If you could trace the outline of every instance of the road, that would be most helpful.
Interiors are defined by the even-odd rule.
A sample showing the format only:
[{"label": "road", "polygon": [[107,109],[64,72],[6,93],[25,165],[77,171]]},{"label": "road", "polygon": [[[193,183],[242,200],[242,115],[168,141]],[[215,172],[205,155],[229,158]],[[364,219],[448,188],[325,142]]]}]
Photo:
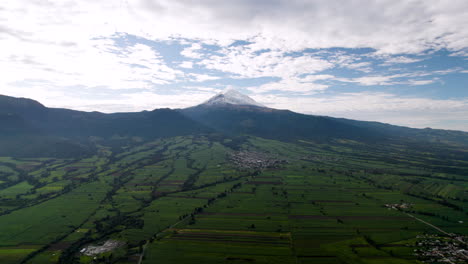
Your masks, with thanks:
[{"label": "road", "polygon": [[[446,235],[450,237],[452,237],[452,235],[446,232],[438,227],[423,220],[411,214],[407,213],[405,213],[409,216],[429,226]],[[463,240],[456,238],[455,239],[464,244],[466,244]]]},{"label": "road", "polygon": [[[189,217],[191,217],[191,215],[188,215],[179,221],[173,224],[167,228],[159,232],[155,235],[155,238],[158,238],[159,235],[163,233],[168,231],[168,230],[173,228],[185,220]],[[141,264],[143,259],[144,254],[148,244],[149,244],[149,241],[147,241],[144,245],[139,259],[138,264]]]},{"label": "road", "polygon": [[450,234],[435,226],[419,218],[415,217],[415,216],[408,213],[405,213],[409,216],[429,226],[446,235],[450,237],[451,236]]}]

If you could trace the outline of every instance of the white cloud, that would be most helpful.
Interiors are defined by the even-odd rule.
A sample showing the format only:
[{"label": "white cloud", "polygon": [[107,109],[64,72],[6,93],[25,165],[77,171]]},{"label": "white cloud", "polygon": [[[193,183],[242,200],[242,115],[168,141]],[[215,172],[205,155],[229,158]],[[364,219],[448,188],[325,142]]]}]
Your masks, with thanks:
[{"label": "white cloud", "polygon": [[[429,48],[438,49],[445,48],[463,53],[467,49],[468,28],[462,25],[468,24],[468,2],[461,0],[447,2],[439,1],[324,1],[250,1],[240,0],[228,2],[208,1],[195,2],[182,0],[94,1],[66,1],[54,2],[15,0],[4,0],[0,9],[0,16],[4,22],[0,28],[0,39],[2,46],[0,53],[1,70],[7,70],[11,82],[40,77],[58,85],[110,86],[119,88],[147,87],[148,83],[161,84],[175,80],[180,73],[164,64],[154,50],[136,50],[126,58],[121,58],[108,38],[121,31],[138,37],[150,39],[163,39],[180,38],[183,43],[193,43],[180,53],[184,56],[194,59],[204,59],[202,43],[222,45],[225,56],[212,56],[202,61],[207,68],[236,74],[241,77],[275,76],[285,79],[303,73],[315,73],[333,66],[329,63],[370,73],[369,62],[363,62],[355,59],[327,61],[309,56],[293,57],[284,55],[289,51],[299,51],[305,48],[321,48],[340,47],[357,48],[368,47],[377,49],[377,54],[418,53]],[[152,60],[144,64],[151,70],[133,68],[121,64],[142,58],[137,52],[148,54]],[[415,60],[402,56],[387,59],[389,63],[408,63]],[[247,47],[227,47],[235,40],[245,40],[253,43]],[[190,62],[184,62],[181,67],[190,68]],[[270,50],[258,54],[262,50]]]},{"label": "white cloud", "polygon": [[265,93],[273,91],[287,92],[298,93],[303,95],[307,95],[314,94],[320,91],[326,90],[329,86],[324,84],[319,84],[312,82],[307,81],[302,81],[302,79],[294,78],[290,78],[286,79],[283,79],[279,81],[267,83],[259,86],[253,87],[247,87],[248,90],[254,93]]},{"label": "white cloud", "polygon": [[[242,0],[226,2],[212,1],[191,2],[182,0],[142,1],[138,4],[132,4],[131,9],[146,23],[156,26],[153,34],[158,36],[176,34],[189,38],[207,39],[227,44],[236,39],[252,39],[260,46],[285,50],[299,50],[305,48],[354,47],[368,47],[375,48],[384,53],[417,53],[429,48],[441,49],[445,47],[456,51],[466,47],[467,28],[463,26],[468,23],[466,1],[458,0],[448,2],[440,1],[372,1],[368,0],[354,1],[328,1],[324,0],[312,1],[248,1]],[[156,16],[159,23],[153,23]]]},{"label": "white cloud", "polygon": [[444,75],[458,72],[462,70],[461,68],[457,67],[456,68],[452,68],[444,70],[440,70],[424,73],[422,73],[418,76],[423,76],[422,74],[431,75]]},{"label": "white cloud", "polygon": [[397,84],[392,79],[404,77],[402,75],[398,74],[394,75],[382,76],[366,76],[354,78],[336,78],[336,80],[343,82],[357,83],[364,86],[388,85]]},{"label": "white cloud", "polygon": [[406,64],[411,63],[422,61],[424,59],[418,58],[411,58],[404,56],[398,56],[394,57],[388,56],[384,56],[384,65],[402,64]]},{"label": "white cloud", "polygon": [[[1,35],[32,41],[41,41],[58,45],[89,39],[94,36],[109,36],[117,32],[125,32],[138,36],[153,39],[167,39],[173,37],[196,39],[208,43],[217,43],[225,46],[236,40],[250,40],[256,43],[258,48],[270,48],[284,50],[301,50],[305,48],[321,48],[340,47],[355,48],[368,47],[377,49],[381,53],[418,53],[427,49],[436,49],[447,48],[454,51],[462,50],[467,47],[468,4],[465,0],[439,1],[435,0],[417,1],[381,1],[361,0],[357,1],[299,0],[256,1],[236,0],[228,2],[222,1],[153,0],[119,1],[67,1],[53,2],[18,0],[3,0],[1,14],[7,23],[0,29]],[[192,53],[187,49],[187,57],[198,58],[194,44]]]},{"label": "white cloud", "polygon": [[188,61],[184,61],[178,66],[180,67],[189,69],[193,68],[193,62]]},{"label": "white cloud", "polygon": [[[192,105],[194,101],[213,92],[208,87],[199,89],[187,87],[180,97],[156,94],[161,85],[173,84],[181,80],[191,80],[195,82],[217,78],[206,73],[186,74],[178,69],[190,72],[194,65],[225,73],[239,79],[273,77],[279,80],[249,89],[263,96],[270,91],[312,94],[325,90],[332,81],[352,82],[365,86],[398,84],[403,85],[425,85],[438,81],[438,76],[459,72],[466,73],[466,69],[454,68],[438,71],[407,72],[400,74],[385,74],[373,71],[374,62],[364,61],[360,56],[336,52],[328,57],[294,52],[306,49],[347,48],[375,48],[374,58],[380,58],[385,65],[409,64],[421,57],[411,55],[431,56],[437,50],[448,49],[453,56],[466,56],[468,47],[468,2],[464,0],[441,1],[437,0],[380,1],[364,0],[349,1],[303,0],[248,1],[244,0],[223,1],[153,0],[115,1],[68,0],[58,1],[3,0],[0,5],[0,73],[0,93],[35,98],[49,105],[91,110],[118,111],[166,106]],[[160,53],[148,44],[153,40],[175,41],[185,46],[180,55],[190,59],[173,68],[166,64]],[[75,89],[89,93],[102,91],[102,87],[115,90],[115,98],[101,99],[77,98]],[[324,71],[339,67],[362,72],[354,77],[344,78]],[[383,97],[398,107],[404,107],[394,96]],[[250,45],[230,46],[237,40],[247,41]],[[146,90],[146,94],[128,93],[129,89]],[[347,105],[337,95],[332,98],[339,105]],[[367,96],[362,97],[381,102],[382,96]],[[290,99],[288,108],[298,106],[299,102]],[[443,108],[454,113],[467,113],[453,108]],[[304,101],[304,104],[317,104],[321,101]],[[126,34],[132,38],[138,45],[125,38]],[[215,45],[219,50],[210,50],[210,45]],[[344,98],[352,99],[349,94]]]},{"label": "white cloud", "polygon": [[203,53],[199,52],[202,50],[202,46],[198,43],[194,43],[189,47],[185,48],[181,53],[181,55],[182,55],[189,58],[197,59],[201,59],[203,55]]},{"label": "white cloud", "polygon": [[47,82],[49,86],[57,86],[64,87],[68,86],[97,87],[108,87],[112,89],[119,89],[148,88],[155,84],[165,84],[177,80],[183,73],[168,67],[157,52],[147,45],[139,44],[128,47],[117,47],[110,39],[92,39],[70,46],[65,47],[38,43],[25,42],[12,40],[3,42],[8,53],[0,54],[0,69],[3,73],[0,82],[1,86],[8,86],[18,82],[34,82],[39,80]]},{"label": "white cloud", "polygon": [[[280,80],[270,82],[257,87],[249,87],[248,89],[256,93],[262,93],[271,91],[296,92],[304,94],[309,94],[326,89],[328,85],[314,83],[314,81],[328,79],[332,77],[331,75],[324,75],[313,74],[331,68],[334,66],[331,62],[316,57],[312,55],[304,54],[297,56],[293,56],[279,50],[257,50],[254,44],[228,47],[217,52],[222,55],[212,55],[202,60],[199,64],[211,70],[217,70],[222,72],[231,74],[231,78],[250,78],[273,77]],[[306,77],[300,77],[306,75]]]},{"label": "white cloud", "polygon": [[430,80],[408,80],[407,84],[415,86],[420,85],[424,85],[431,84],[437,81],[437,79],[432,79]]},{"label": "white cloud", "polygon": [[346,68],[358,70],[364,72],[370,72],[372,71],[371,64],[370,62],[359,62],[355,63],[351,63],[345,66],[348,67]]},{"label": "white cloud", "polygon": [[467,48],[460,50],[456,52],[451,53],[450,56],[455,56],[468,57],[468,48]]},{"label": "white cloud", "polygon": [[151,110],[159,108],[183,108],[192,106],[199,102],[200,103],[216,93],[217,89],[206,87],[190,87],[190,91],[180,94],[164,94],[156,92],[146,91],[136,91],[123,93],[116,96],[111,94],[103,96],[82,96],[79,91],[69,91],[57,88],[52,88],[33,87],[29,90],[13,89],[4,89],[7,93],[13,96],[31,98],[38,101],[48,107],[66,108],[84,111],[97,111],[109,113],[116,112],[130,112],[146,110]]},{"label": "white cloud", "polygon": [[217,76],[213,76],[205,74],[200,74],[190,73],[189,76],[193,78],[192,80],[196,82],[202,82],[210,80],[216,80],[221,78]]},{"label": "white cloud", "polygon": [[215,94],[213,91],[205,91],[198,89],[195,91],[189,92],[182,94],[160,94],[149,92],[127,94],[123,95],[127,98],[128,102],[131,102],[135,104],[134,111],[137,109],[144,109],[151,110],[157,108],[184,108],[194,106],[194,102],[202,102],[211,96]]},{"label": "white cloud", "polygon": [[311,74],[299,79],[303,82],[313,82],[319,80],[325,80],[334,79],[335,77],[335,76],[327,74],[314,74],[316,75]]},{"label": "white cloud", "polygon": [[304,74],[309,74],[322,71],[326,69],[331,68],[333,64],[325,60],[308,55],[304,55],[295,57],[287,55],[283,52],[278,50],[263,51],[261,52],[252,47],[255,45],[246,45],[224,48],[221,52],[224,55],[213,55],[201,61],[199,65],[204,65],[207,69],[217,70],[228,73],[232,73],[233,77],[244,78],[277,77],[286,79]]},{"label": "white cloud", "polygon": [[345,52],[340,51],[340,52],[331,53],[327,53],[329,60],[338,67],[351,69],[364,72],[368,72],[367,73],[372,71],[371,67],[372,63],[368,61],[363,62],[361,57],[357,55],[349,54],[343,53]]},{"label": "white cloud", "polygon": [[410,85],[414,86],[419,85],[425,85],[430,84],[435,82],[440,79],[436,77],[429,79],[413,79],[416,78],[427,77],[439,75],[443,75],[455,72],[459,72],[461,69],[448,69],[450,70],[439,71],[425,72],[421,71],[417,72],[404,73],[389,75],[372,75],[353,78],[344,78],[338,77],[333,79],[341,82],[356,83],[363,86],[377,86],[400,85]]}]

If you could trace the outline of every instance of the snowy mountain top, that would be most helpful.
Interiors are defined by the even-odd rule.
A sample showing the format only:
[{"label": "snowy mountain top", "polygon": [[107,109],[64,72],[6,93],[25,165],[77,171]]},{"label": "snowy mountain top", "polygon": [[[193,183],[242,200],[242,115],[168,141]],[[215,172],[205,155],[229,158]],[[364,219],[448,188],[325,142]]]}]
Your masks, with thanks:
[{"label": "snowy mountain top", "polygon": [[264,106],[258,103],[254,100],[248,96],[243,94],[232,88],[228,88],[214,96],[202,104],[202,105],[211,106],[217,106],[229,104],[234,105],[250,105],[264,107]]}]

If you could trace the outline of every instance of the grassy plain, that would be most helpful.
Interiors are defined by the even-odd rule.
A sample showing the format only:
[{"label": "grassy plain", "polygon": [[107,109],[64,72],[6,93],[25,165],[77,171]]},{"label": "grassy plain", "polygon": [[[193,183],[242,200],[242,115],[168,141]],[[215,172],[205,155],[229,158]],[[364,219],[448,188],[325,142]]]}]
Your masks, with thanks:
[{"label": "grassy plain", "polygon": [[[232,139],[209,135],[168,138],[149,142],[131,142],[118,148],[99,145],[99,154],[79,160],[53,160],[46,157],[24,160],[0,157],[0,263],[139,263],[141,255],[144,263],[413,263],[420,263],[412,253],[416,249],[415,238],[422,234],[441,234],[437,230],[411,217],[409,213],[450,233],[468,235],[467,221],[468,162],[466,150],[437,146],[432,148],[396,145],[367,145],[353,141],[334,141],[327,144],[307,141],[285,142],[249,137]],[[254,165],[241,168],[233,165],[232,158],[240,151],[259,153],[271,160],[278,161],[279,165],[264,167]],[[109,239],[123,242],[123,246],[92,256],[81,254],[84,247],[101,244]],[[387,204],[408,204],[406,208],[390,209]],[[261,165],[264,161],[253,158],[244,162]]]}]

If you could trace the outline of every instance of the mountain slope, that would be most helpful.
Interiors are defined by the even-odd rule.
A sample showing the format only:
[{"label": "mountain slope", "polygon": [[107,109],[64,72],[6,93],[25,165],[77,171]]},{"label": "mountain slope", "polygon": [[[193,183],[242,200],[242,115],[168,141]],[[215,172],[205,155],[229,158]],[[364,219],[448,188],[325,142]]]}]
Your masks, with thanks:
[{"label": "mountain slope", "polygon": [[[208,131],[206,127],[195,122],[176,111],[169,109],[158,109],[151,111],[145,111],[133,113],[119,113],[107,114],[96,112],[87,112],[55,108],[48,108],[43,106],[37,102],[29,99],[0,96],[0,113],[3,118],[2,122],[9,122],[7,126],[12,130],[27,126],[37,134],[44,134],[65,137],[83,137],[96,136],[107,137],[115,135],[126,136],[158,137],[162,136],[185,135],[195,133]],[[14,117],[18,119],[14,124],[12,120],[7,121],[6,117]],[[19,118],[25,121],[23,123],[19,122]]]},{"label": "mountain slope", "polygon": [[367,121],[361,121],[339,118],[337,118],[338,121],[358,127],[366,128],[371,129],[380,133],[384,134],[388,137],[395,138],[410,138],[414,140],[430,142],[436,143],[457,144],[468,146],[468,134],[467,132],[451,130],[435,129],[427,128],[423,129],[419,129],[400,126],[377,122]]},{"label": "mountain slope", "polygon": [[375,122],[361,121],[323,116],[308,115],[296,113],[288,110],[281,110],[273,109],[262,106],[247,96],[243,95],[243,104],[228,103],[235,100],[227,100],[221,97],[222,93],[213,97],[204,103],[197,106],[180,110],[187,116],[214,129],[231,135],[244,134],[283,140],[309,139],[318,140],[347,139],[370,142],[378,141],[383,142],[395,141],[412,143],[423,142],[437,143],[468,146],[468,133],[460,131],[454,131],[435,129],[417,129]]},{"label": "mountain slope", "polygon": [[0,155],[25,156],[32,156],[43,151],[43,155],[58,156],[72,156],[78,153],[88,154],[93,149],[88,137],[100,137],[106,139],[116,136],[123,137],[141,137],[147,139],[162,137],[187,135],[210,132],[208,128],[176,111],[168,109],[161,109],[132,113],[121,113],[107,114],[96,112],[85,112],[66,109],[48,108],[33,100],[22,98],[17,98],[5,96],[0,96]]},{"label": "mountain slope", "polygon": [[[300,114],[287,110],[279,110],[265,107],[246,96],[232,90],[228,90],[215,96],[204,103],[197,106],[179,110],[161,109],[131,113],[119,113],[107,114],[96,112],[85,112],[66,109],[48,108],[37,102],[29,99],[0,96],[0,150],[0,155],[11,152],[21,155],[31,156],[42,148],[54,147],[60,150],[51,152],[88,153],[93,150],[89,137],[98,137],[105,140],[115,137],[120,138],[139,137],[143,139],[151,139],[161,137],[191,135],[217,132],[229,135],[250,135],[286,141],[293,141],[303,139],[325,142],[341,139],[347,139],[370,143],[389,143],[393,142],[413,144],[430,143],[468,146],[468,133],[459,131],[451,131],[431,129],[415,129],[374,122],[368,122],[322,116]],[[29,142],[27,148],[23,142]],[[24,147],[15,149],[15,145]]]},{"label": "mountain slope", "polygon": [[284,140],[310,139],[317,140],[328,140],[338,138],[371,141],[385,138],[380,133],[341,122],[328,117],[306,115],[297,113],[287,110],[279,110],[261,107],[251,106],[219,106],[214,108],[201,105],[196,107],[180,110],[187,116],[203,124],[221,132],[232,135],[245,134],[268,138]]},{"label": "mountain slope", "polygon": [[301,114],[286,110],[279,110],[266,107],[258,103],[253,99],[234,90],[231,89],[214,96],[204,103],[197,106],[181,110],[182,113],[199,122],[220,132],[232,135],[245,134],[269,138],[284,140],[311,139],[315,140],[346,139],[364,140],[368,141],[385,139],[380,132],[373,131],[364,127],[359,127],[327,117]]},{"label": "mountain slope", "polygon": [[17,135],[35,134],[34,133],[35,129],[28,124],[22,117],[17,114],[9,113],[4,113],[0,112],[0,136]]}]

